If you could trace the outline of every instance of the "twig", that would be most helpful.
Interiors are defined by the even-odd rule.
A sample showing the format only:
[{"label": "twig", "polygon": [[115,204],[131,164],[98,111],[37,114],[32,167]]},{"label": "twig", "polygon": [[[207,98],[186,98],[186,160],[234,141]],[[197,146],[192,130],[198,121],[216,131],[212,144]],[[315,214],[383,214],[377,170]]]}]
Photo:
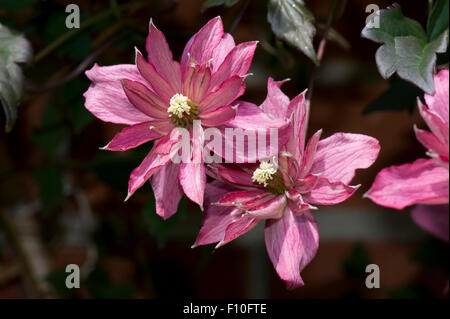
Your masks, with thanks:
[{"label": "twig", "polygon": [[[136,5],[136,3],[129,3],[122,5],[117,8],[110,8],[105,11],[86,20],[81,24],[80,28],[73,29],[70,31],[65,33],[51,43],[46,47],[36,54],[34,62],[38,62],[44,58],[58,47],[68,40],[82,31],[88,27],[116,13],[116,10],[122,10]],[[144,2],[139,2],[139,5],[145,5]]]},{"label": "twig", "polygon": [[244,14],[248,7],[250,3],[250,0],[246,0],[242,6],[241,9],[233,21],[230,27],[228,32],[232,35],[239,24],[242,19]]},{"label": "twig", "polygon": [[34,295],[34,297],[47,298],[53,297],[48,284],[45,280],[49,270],[49,264],[45,250],[39,236],[36,224],[28,212],[17,212],[13,215],[0,211],[0,224],[2,224],[15,251],[18,255],[22,264],[24,272],[23,275],[28,279]]},{"label": "twig", "polygon": [[317,59],[319,63],[319,66],[315,66],[311,75],[305,100],[306,110],[307,113],[306,118],[306,128],[309,122],[310,108],[312,95],[314,87],[314,83],[320,64],[322,61],[327,41],[329,31],[334,18],[335,13],[338,6],[339,0],[334,0],[332,4],[322,36],[321,40],[318,47],[317,54]]},{"label": "twig", "polygon": [[66,83],[73,79],[83,72],[99,55],[116,41],[125,35],[128,31],[125,31],[112,38],[106,42],[101,46],[94,51],[73,70],[67,74],[41,87],[37,87],[33,85],[27,85],[25,88],[26,93],[41,93],[53,89]]}]

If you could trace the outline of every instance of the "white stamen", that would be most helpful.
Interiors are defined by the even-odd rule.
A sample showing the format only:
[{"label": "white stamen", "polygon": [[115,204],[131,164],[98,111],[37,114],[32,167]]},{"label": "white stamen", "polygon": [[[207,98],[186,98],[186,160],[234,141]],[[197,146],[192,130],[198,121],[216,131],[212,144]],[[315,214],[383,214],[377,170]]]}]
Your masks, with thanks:
[{"label": "white stamen", "polygon": [[189,102],[190,102],[189,98],[181,94],[177,93],[170,100],[170,105],[167,111],[169,113],[169,117],[172,117],[172,115],[176,115],[179,118],[183,118],[184,114],[184,113],[189,114],[190,114],[191,106],[190,108]]},{"label": "white stamen", "polygon": [[267,187],[268,181],[272,179],[274,174],[278,171],[274,168],[274,165],[268,162],[262,161],[260,164],[259,168],[254,171],[253,173],[252,180],[254,182],[258,182],[259,184],[263,184],[266,188]]}]

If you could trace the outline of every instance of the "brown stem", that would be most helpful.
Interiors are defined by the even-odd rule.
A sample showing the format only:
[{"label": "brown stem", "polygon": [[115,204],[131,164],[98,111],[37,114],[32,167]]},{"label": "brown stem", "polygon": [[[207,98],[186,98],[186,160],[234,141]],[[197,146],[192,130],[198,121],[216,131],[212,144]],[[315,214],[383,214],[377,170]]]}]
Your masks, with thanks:
[{"label": "brown stem", "polygon": [[66,83],[78,76],[104,51],[116,41],[125,35],[126,32],[122,32],[109,40],[102,45],[93,52],[74,69],[67,74],[43,86],[39,87],[32,85],[27,85],[25,88],[26,93],[41,93],[53,89]]},{"label": "brown stem", "polygon": [[33,297],[46,298],[50,298],[53,296],[49,286],[45,279],[49,270],[49,262],[42,242],[38,233],[37,225],[30,215],[28,211],[20,211],[9,214],[0,210],[0,223],[5,230],[10,242],[21,261],[24,277],[28,279],[28,283],[32,291]]},{"label": "brown stem", "polygon": [[230,27],[228,32],[231,34],[233,34],[243,17],[244,14],[248,7],[250,3],[250,0],[246,0],[242,6],[241,9],[233,21]]},{"label": "brown stem", "polygon": [[318,47],[317,54],[317,59],[319,63],[319,66],[315,66],[312,72],[308,87],[308,92],[307,90],[305,101],[307,116],[306,121],[306,125],[308,125],[310,113],[310,108],[313,90],[314,88],[314,82],[317,75],[318,70],[322,61],[327,41],[329,31],[335,15],[338,6],[339,0],[334,0],[332,4],[322,36],[321,40]]}]

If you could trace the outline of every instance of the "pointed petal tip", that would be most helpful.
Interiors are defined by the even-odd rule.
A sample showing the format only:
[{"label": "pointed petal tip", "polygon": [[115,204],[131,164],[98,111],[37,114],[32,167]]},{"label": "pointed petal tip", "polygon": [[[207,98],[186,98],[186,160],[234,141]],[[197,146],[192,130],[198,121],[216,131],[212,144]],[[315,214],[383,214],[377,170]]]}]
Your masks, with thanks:
[{"label": "pointed petal tip", "polygon": [[154,28],[157,29],[153,21],[153,17],[151,17],[149,23],[149,28],[150,30],[152,26]]},{"label": "pointed petal tip", "polygon": [[290,291],[292,291],[293,290],[301,287],[304,286],[304,283],[302,279],[299,279],[302,281],[298,282],[292,282],[286,281],[286,289]]},{"label": "pointed petal tip", "polygon": [[220,241],[214,248],[214,250],[216,250],[226,244],[222,241]]},{"label": "pointed petal tip", "polygon": [[370,199],[370,194],[369,194],[371,190],[370,188],[369,190],[365,192],[362,196],[362,198],[365,198]]},{"label": "pointed petal tip", "polygon": [[128,192],[127,196],[124,201],[125,202],[127,202],[133,194],[133,193]]}]

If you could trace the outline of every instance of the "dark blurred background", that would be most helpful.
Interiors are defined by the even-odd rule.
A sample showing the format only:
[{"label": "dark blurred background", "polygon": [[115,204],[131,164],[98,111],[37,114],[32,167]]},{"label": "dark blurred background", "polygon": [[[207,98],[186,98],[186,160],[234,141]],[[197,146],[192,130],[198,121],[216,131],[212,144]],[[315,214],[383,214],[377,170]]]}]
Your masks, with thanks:
[{"label": "dark blurred background", "polygon": [[[349,0],[342,18],[333,25],[335,36],[328,42],[313,94],[309,135],[323,127],[325,137],[341,131],[371,135],[379,140],[382,147],[378,160],[371,168],[360,172],[352,183],[363,185],[354,196],[341,205],[321,208],[316,213],[321,238],[318,254],[302,274],[306,286],[289,292],[275,273],[265,250],[262,227],[258,227],[242,237],[214,252],[213,246],[190,248],[200,227],[202,213],[193,203],[184,198],[177,214],[166,222],[155,214],[153,194],[148,183],[124,204],[129,175],[151,148],[151,143],[123,153],[99,151],[122,127],[95,119],[84,107],[83,94],[90,84],[82,71],[93,66],[92,60],[101,65],[134,63],[134,46],[144,51],[149,19],[153,18],[156,25],[166,36],[177,60],[188,38],[211,18],[220,14],[227,31],[248,1],[241,0],[231,8],[217,7],[201,12],[202,0],[158,1],[0,0],[0,23],[21,32],[31,41],[36,58],[34,63],[24,66],[27,83],[17,122],[10,133],[0,132],[0,298],[49,297],[92,298],[157,298],[162,297],[239,298],[448,298],[448,246],[428,236],[411,221],[408,209],[397,211],[377,206],[362,196],[369,188],[377,172],[386,166],[410,162],[426,154],[414,135],[412,126],[426,127],[415,108],[416,96],[422,94],[413,87],[395,79],[385,82],[378,73],[374,58],[378,45],[360,37],[367,15],[365,8],[370,2],[385,7],[393,3],[379,0]],[[260,40],[250,72],[255,74],[247,79],[248,89],[243,98],[258,104],[265,99],[267,77],[292,79],[282,87],[291,98],[307,87],[313,65],[302,53],[275,38],[267,21],[267,2],[251,0],[233,34],[237,42]],[[405,15],[426,24],[428,0],[406,1],[399,1]],[[315,42],[316,48],[332,1],[306,1],[319,26]],[[81,14],[81,29],[68,30],[65,26],[65,6],[70,3],[79,4]],[[365,285],[365,266],[371,263],[378,264],[381,274],[381,289],[367,289]],[[66,264],[78,264],[81,268],[81,289],[65,288]],[[49,52],[49,45],[72,31],[69,39]],[[0,122],[5,122],[1,111]]]}]

